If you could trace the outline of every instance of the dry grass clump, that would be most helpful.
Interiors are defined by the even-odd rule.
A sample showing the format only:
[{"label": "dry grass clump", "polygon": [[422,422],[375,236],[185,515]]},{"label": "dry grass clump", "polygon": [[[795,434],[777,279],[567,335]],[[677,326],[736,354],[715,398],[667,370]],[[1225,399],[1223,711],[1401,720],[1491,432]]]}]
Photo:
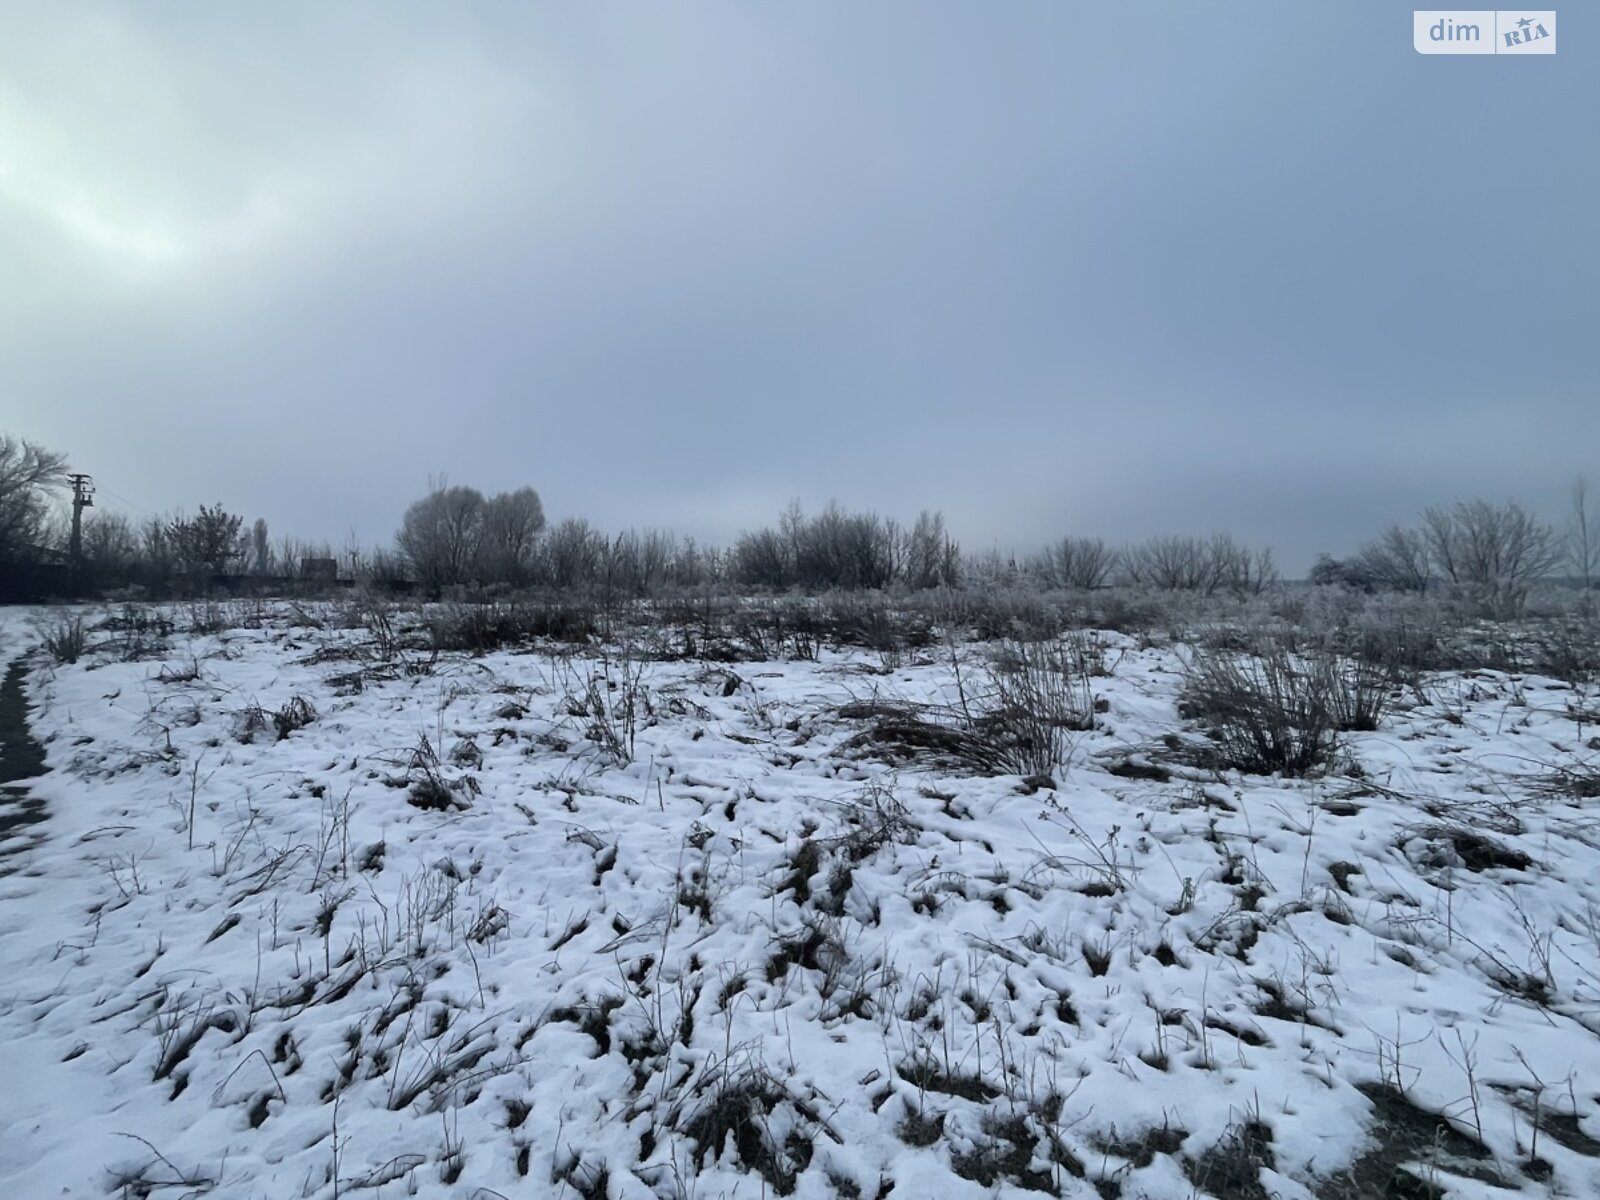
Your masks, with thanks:
[{"label": "dry grass clump", "polygon": [[284,703],[273,715],[273,723],[279,740],[283,740],[296,730],[306,727],[317,719],[317,711],[309,699],[297,694]]},{"label": "dry grass clump", "polygon": [[463,652],[479,655],[542,638],[573,644],[585,644],[601,630],[597,606],[575,599],[530,598],[511,601],[491,601],[484,603],[452,603],[427,620],[431,648],[440,652]]},{"label": "dry grass clump", "polygon": [[166,652],[167,640],[174,632],[174,624],[159,608],[126,602],[116,615],[108,616],[98,627],[111,635],[96,646],[98,650],[102,650],[125,662],[140,661]]},{"label": "dry grass clump", "polygon": [[1002,642],[971,688],[963,681],[957,664],[958,699],[954,705],[929,707],[877,700],[844,706],[840,716],[872,719],[871,728],[851,741],[853,746],[872,748],[893,758],[918,759],[979,774],[1048,777],[1066,764],[1071,755],[1073,733],[1093,729],[1096,712],[1090,678],[1109,672],[1096,646],[1086,638],[1074,636],[1063,640]]},{"label": "dry grass clump", "polygon": [[1180,710],[1205,724],[1219,747],[1224,764],[1248,772],[1302,776],[1329,762],[1341,732],[1376,729],[1388,705],[1393,678],[1383,667],[1361,659],[1346,659],[1323,646],[1295,654],[1284,639],[1261,639],[1253,650],[1243,653],[1205,648],[1194,649],[1188,660]]},{"label": "dry grass clump", "polygon": [[1531,657],[1533,670],[1574,685],[1590,684],[1600,679],[1600,616],[1585,612],[1551,620],[1535,632]]},{"label": "dry grass clump", "polygon": [[86,646],[86,635],[82,616],[60,619],[43,633],[43,648],[57,663],[66,664],[76,663],[82,655]]}]

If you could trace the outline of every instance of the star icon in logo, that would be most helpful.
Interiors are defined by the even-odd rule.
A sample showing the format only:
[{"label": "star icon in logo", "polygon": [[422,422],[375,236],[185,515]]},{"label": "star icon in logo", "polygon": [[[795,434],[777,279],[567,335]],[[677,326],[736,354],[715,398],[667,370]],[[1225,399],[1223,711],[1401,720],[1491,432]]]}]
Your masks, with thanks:
[{"label": "star icon in logo", "polygon": [[1518,21],[1518,26],[1525,30],[1534,22],[1529,18],[1525,17]]}]

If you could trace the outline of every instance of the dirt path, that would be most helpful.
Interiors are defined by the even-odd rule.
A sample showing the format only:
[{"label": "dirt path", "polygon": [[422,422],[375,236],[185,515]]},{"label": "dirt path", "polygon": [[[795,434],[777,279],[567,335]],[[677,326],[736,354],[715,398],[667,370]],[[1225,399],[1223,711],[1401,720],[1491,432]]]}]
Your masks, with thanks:
[{"label": "dirt path", "polygon": [[11,663],[0,686],[0,877],[16,869],[10,860],[33,846],[44,835],[41,826],[46,816],[44,801],[31,795],[23,781],[45,773],[44,751],[30,734],[27,721],[28,708],[23,687],[25,669],[20,659]]}]

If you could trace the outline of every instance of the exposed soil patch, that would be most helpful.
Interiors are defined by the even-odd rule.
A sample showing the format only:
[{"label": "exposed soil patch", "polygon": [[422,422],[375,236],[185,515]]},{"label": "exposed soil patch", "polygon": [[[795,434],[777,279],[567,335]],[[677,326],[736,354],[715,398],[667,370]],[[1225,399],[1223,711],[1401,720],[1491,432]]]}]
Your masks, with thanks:
[{"label": "exposed soil patch", "polygon": [[11,663],[0,686],[0,875],[8,873],[6,859],[27,848],[40,834],[30,829],[46,820],[45,801],[29,794],[20,782],[46,772],[44,750],[30,735],[27,719],[28,708],[23,688],[25,670],[20,661]]},{"label": "exposed soil patch", "polygon": [[1198,1190],[1230,1200],[1270,1200],[1271,1194],[1260,1184],[1261,1169],[1275,1166],[1271,1129],[1259,1121],[1250,1121],[1232,1128],[1214,1145],[1195,1158],[1184,1162],[1185,1173]]},{"label": "exposed soil patch", "polygon": [[1421,865],[1438,868],[1461,867],[1474,872],[1496,869],[1527,870],[1534,861],[1525,852],[1490,838],[1467,826],[1455,824],[1440,824],[1419,829],[1415,835],[1425,844],[1420,857]]},{"label": "exposed soil patch", "polygon": [[1151,1128],[1138,1134],[1123,1136],[1116,1135],[1096,1140],[1096,1147],[1105,1153],[1128,1159],[1135,1168],[1148,1167],[1158,1154],[1172,1155],[1177,1153],[1188,1135],[1184,1129],[1167,1126]]},{"label": "exposed soil patch", "polygon": [[1444,1117],[1420,1108],[1391,1086],[1365,1083],[1358,1088],[1374,1106],[1370,1131],[1371,1148],[1347,1168],[1322,1184],[1317,1193],[1321,1200],[1439,1200],[1446,1194],[1438,1179],[1447,1187],[1451,1176],[1464,1177],[1497,1187],[1511,1187],[1492,1167],[1492,1154],[1480,1142],[1451,1125]]}]

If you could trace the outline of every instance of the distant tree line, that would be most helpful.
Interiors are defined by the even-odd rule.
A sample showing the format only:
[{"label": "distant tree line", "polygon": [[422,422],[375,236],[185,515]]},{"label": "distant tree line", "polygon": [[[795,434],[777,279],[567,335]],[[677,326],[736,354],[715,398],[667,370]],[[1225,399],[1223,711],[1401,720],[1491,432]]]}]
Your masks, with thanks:
[{"label": "distant tree line", "polygon": [[1065,537],[1034,556],[966,555],[947,531],[942,513],[925,509],[910,526],[872,512],[851,512],[833,502],[812,516],[793,502],[774,524],[741,533],[730,550],[704,549],[664,531],[630,531],[609,538],[582,519],[567,519],[542,532],[543,510],[531,489],[486,499],[473,488],[436,486],[408,510],[396,542],[415,579],[429,590],[464,584],[504,584],[599,589],[611,594],[649,595],[661,587],[698,587],[710,584],[747,589],[812,591],[977,586],[1023,586],[1086,590],[1118,585],[1199,592],[1257,593],[1279,580],[1271,549],[1250,549],[1222,532],[1208,537],[1159,537],[1119,550],[1098,537]]},{"label": "distant tree line", "polygon": [[[96,510],[85,515],[82,534],[82,553],[85,566],[96,578],[125,574],[136,580],[170,581],[189,576],[229,576],[253,579],[297,579],[307,562],[335,560],[341,570],[352,560],[350,548],[338,553],[328,542],[309,542],[287,537],[273,543],[265,519],[258,518],[246,527],[242,516],[228,513],[219,505],[201,506],[194,518],[181,513],[135,521],[121,512]],[[395,572],[403,570],[394,556],[385,556]],[[63,526],[56,535],[64,552],[66,534]],[[355,561],[369,562],[366,551],[355,551]]]},{"label": "distant tree line", "polygon": [[[305,543],[288,537],[273,545],[263,518],[246,526],[242,516],[227,511],[221,504],[201,505],[192,516],[182,512],[136,521],[124,513],[95,506],[83,512],[78,559],[72,559],[67,457],[10,434],[0,434],[0,600],[88,594],[137,586],[153,596],[189,593],[213,588],[218,579],[252,581],[265,586],[298,578],[307,563],[336,557],[327,543]],[[386,559],[397,575],[404,570],[396,557],[347,552],[346,559],[369,564]]]},{"label": "distant tree line", "polygon": [[[84,515],[78,559],[70,559],[70,523],[65,513],[69,474],[65,456],[9,434],[0,434],[0,598],[67,593],[68,582],[99,590],[138,584],[156,595],[252,580],[263,589],[303,579],[356,581],[435,594],[462,587],[583,589],[609,596],[648,596],[672,589],[842,590],[1018,587],[1088,591],[1114,586],[1207,594],[1256,594],[1280,582],[1271,548],[1251,548],[1229,535],[1155,537],[1119,548],[1098,537],[1069,535],[1028,556],[962,552],[938,511],[925,510],[910,524],[832,504],[811,515],[794,502],[772,524],[744,532],[725,550],[652,528],[609,535],[576,516],[548,525],[540,495],[530,486],[487,496],[473,487],[437,482],[405,512],[392,549],[366,549],[352,536],[339,551],[326,542],[272,541],[264,518],[248,523],[219,504],[136,522],[125,514],[91,507]],[[1347,558],[1319,555],[1308,582],[1368,591],[1441,592],[1467,598],[1491,616],[1520,614],[1534,582],[1563,574],[1587,590],[1600,582],[1600,513],[1584,479],[1572,487],[1563,529],[1541,521],[1515,501],[1472,500],[1424,510],[1415,525],[1392,525]]]},{"label": "distant tree line", "polygon": [[396,550],[408,576],[430,593],[457,586],[585,588],[605,590],[620,595],[649,595],[666,586],[693,587],[726,581],[726,556],[717,550],[702,550],[693,540],[657,530],[631,530],[609,536],[581,518],[568,518],[548,527],[539,495],[529,487],[486,497],[474,487],[439,483],[407,509],[396,537]]},{"label": "distant tree line", "polygon": [[[532,488],[486,498],[474,489],[439,485],[409,509],[396,543],[412,578],[431,590],[465,583],[602,589],[610,594],[650,595],[660,588],[711,586],[804,590],[1015,586],[1090,591],[1112,586],[1237,596],[1259,594],[1282,581],[1272,549],[1245,545],[1224,531],[1207,536],[1160,536],[1119,548],[1097,537],[1069,535],[1031,555],[965,554],[947,531],[941,513],[925,509],[909,527],[871,512],[851,512],[834,503],[811,516],[793,502],[772,525],[744,532],[726,552],[652,529],[607,536],[582,519],[569,517],[546,530],[542,505]],[[1498,505],[1479,500],[1426,510],[1418,527],[1393,526],[1346,561],[1320,555],[1308,582],[1370,590],[1448,590],[1501,617],[1520,613],[1531,584],[1569,567],[1585,589],[1600,577],[1600,516],[1582,479],[1573,487],[1566,531],[1541,522],[1512,500]]]}]

